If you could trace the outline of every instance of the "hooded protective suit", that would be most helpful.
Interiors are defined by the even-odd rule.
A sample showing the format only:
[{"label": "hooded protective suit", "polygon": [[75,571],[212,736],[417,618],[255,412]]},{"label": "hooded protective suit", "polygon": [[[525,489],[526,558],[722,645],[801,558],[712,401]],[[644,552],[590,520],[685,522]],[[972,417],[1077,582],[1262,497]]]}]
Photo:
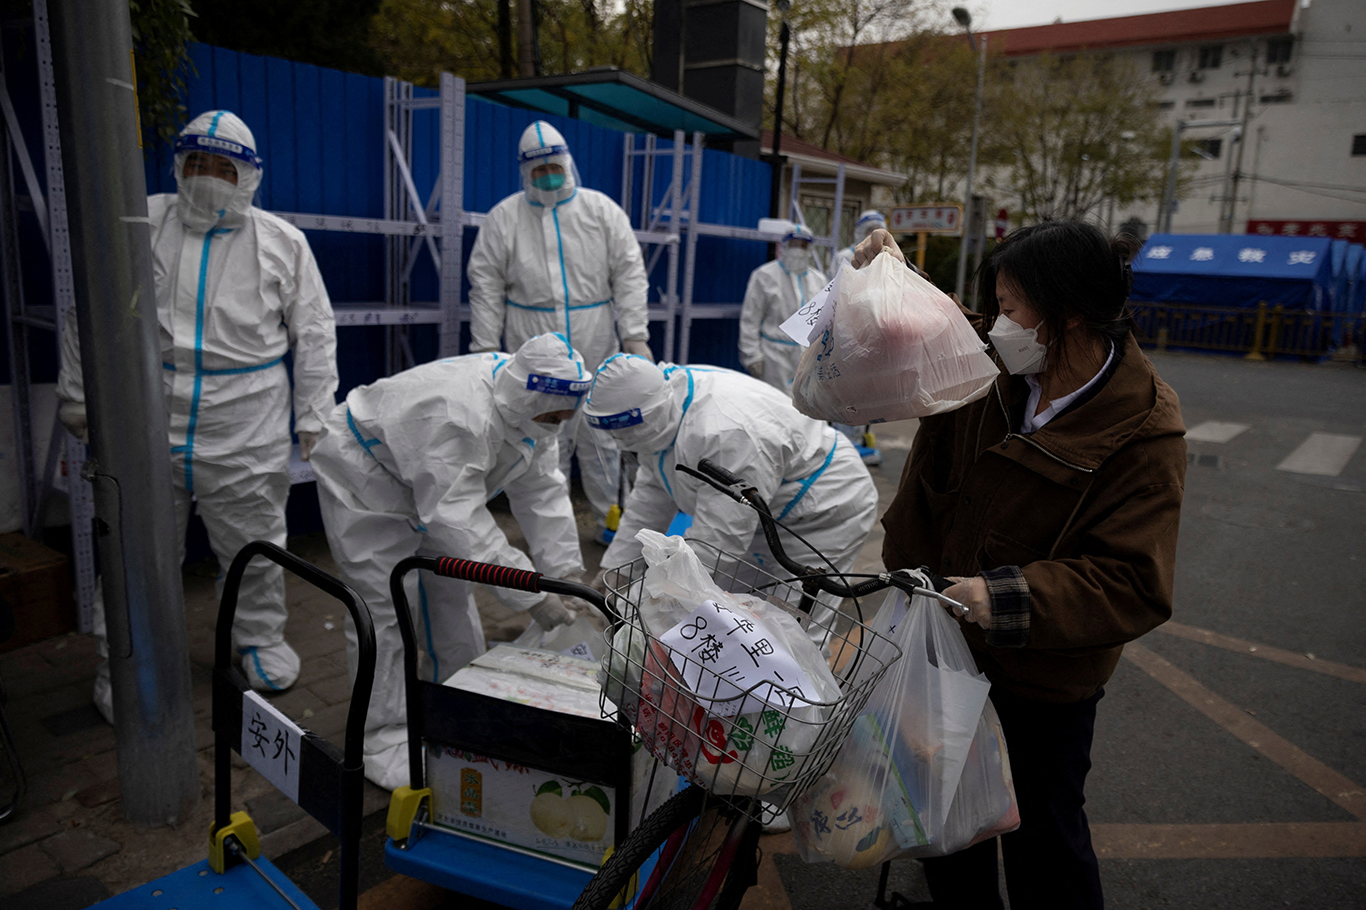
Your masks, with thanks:
[{"label": "hooded protective suit", "polygon": [[[305,236],[293,226],[250,204],[263,175],[251,131],[238,117],[228,111],[209,111],[195,118],[181,133],[174,156],[179,193],[154,195],[148,201],[167,408],[178,540],[183,542],[193,497],[223,570],[247,542],[260,538],[285,546],[291,404],[297,433],[317,433],[333,406],[337,383],[334,316],[325,287]],[[283,638],[287,614],[282,569],[258,558],[243,577],[233,636],[247,678],[258,690],[284,689],[296,680],[301,661]],[[76,325],[67,321],[57,390],[66,421],[74,414],[84,423],[84,394]],[[197,152],[226,156],[237,169],[237,185],[214,176],[184,176],[186,158]],[[108,663],[96,679],[96,705],[108,706]],[[104,655],[102,598],[97,598],[96,631]],[[293,351],[293,389],[282,358]]]},{"label": "hooded protective suit", "polygon": [[[642,354],[648,338],[647,283],[640,248],[626,213],[605,194],[579,186],[572,157],[562,135],[549,124],[539,120],[526,129],[518,147],[524,190],[501,201],[485,216],[469,260],[472,351],[517,350],[529,337],[548,332],[562,332],[591,369],[619,350],[618,340]],[[617,496],[618,455],[612,451],[597,452],[579,418],[566,424],[561,433],[561,465],[568,474],[569,457],[582,441],[579,461],[585,492],[600,520]],[[564,170],[565,181],[553,190],[535,186],[530,173],[541,164],[559,164]]]},{"label": "hooded protective suit", "polygon": [[886,218],[878,210],[866,210],[860,215],[853,232],[853,242],[851,246],[841,249],[837,254],[835,264],[836,272],[843,263],[852,261],[857,245],[861,242],[874,230],[878,228],[887,228]]},{"label": "hooded protective suit", "polygon": [[[641,555],[642,546],[635,536],[642,527],[664,532],[678,510],[691,514],[694,522],[685,535],[764,567],[776,566],[754,512],[695,478],[674,470],[678,464],[694,467],[705,457],[753,484],[778,518],[808,540],[842,571],[849,571],[875,520],[877,497],[871,477],[848,440],[826,424],[800,415],[785,396],[763,382],[733,371],[710,367],[657,366],[642,358],[618,354],[599,370],[585,407],[586,421],[599,432],[614,436],[620,448],[636,452],[641,463],[617,535],[601,561],[603,566],[619,566]],[[838,601],[823,594],[812,618],[826,626]],[[800,542],[784,537],[789,555],[808,564],[816,561]]]},{"label": "hooded protective suit", "polygon": [[788,394],[803,349],[781,329],[782,323],[819,292],[827,281],[826,276],[812,265],[810,249],[799,249],[792,242],[796,240],[813,241],[814,237],[805,227],[796,226],[784,236],[779,249],[779,258],[755,269],[750,276],[743,303],[740,321],[739,349],[741,364],[765,382]]},{"label": "hooded protective suit", "polygon": [[[475,354],[427,363],[351,391],[332,413],[312,459],[327,538],[343,578],[363,596],[373,617],[377,647],[376,673],[365,734],[366,777],[389,790],[408,783],[402,642],[389,589],[389,573],[399,560],[415,554],[452,556],[522,568],[569,578],[583,571],[578,535],[565,480],[558,466],[555,426],[533,422],[535,415],[576,408],[593,375],[561,334],[533,337],[512,356],[498,353]],[[424,573],[408,575],[409,594],[425,678],[441,682],[486,649],[471,584]],[[509,544],[485,504],[503,491],[528,541],[532,559]],[[510,609],[524,612],[545,600],[545,595],[495,588],[493,593]],[[354,678],[357,640],[347,619],[348,665]]]}]

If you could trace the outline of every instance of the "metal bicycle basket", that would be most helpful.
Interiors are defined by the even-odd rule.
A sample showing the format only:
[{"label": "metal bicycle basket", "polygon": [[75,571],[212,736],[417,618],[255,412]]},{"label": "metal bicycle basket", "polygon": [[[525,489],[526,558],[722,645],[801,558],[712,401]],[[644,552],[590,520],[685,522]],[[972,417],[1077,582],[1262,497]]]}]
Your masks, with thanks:
[{"label": "metal bicycle basket", "polygon": [[[622,618],[622,624],[607,633],[609,653],[605,659],[601,700],[603,715],[635,730],[652,755],[695,784],[746,812],[756,797],[765,804],[766,814],[781,812],[828,769],[879,680],[901,656],[899,647],[859,618],[837,611],[823,624],[798,610],[803,592],[799,579],[783,578],[701,542],[689,542],[718,587],[731,594],[761,599],[791,615],[830,660],[839,694],[822,699],[768,677],[741,690],[729,682],[724,661],[708,660],[700,645],[674,649],[648,630],[640,608],[650,597],[643,591],[646,563],[643,557],[605,573],[609,600]],[[736,626],[736,616],[719,615],[722,621]]]}]

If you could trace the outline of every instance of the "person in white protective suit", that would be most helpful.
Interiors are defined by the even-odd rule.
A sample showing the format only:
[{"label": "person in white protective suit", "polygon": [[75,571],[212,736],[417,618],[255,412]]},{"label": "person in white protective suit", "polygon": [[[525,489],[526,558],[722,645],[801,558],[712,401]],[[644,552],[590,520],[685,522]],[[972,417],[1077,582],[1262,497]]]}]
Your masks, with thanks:
[{"label": "person in white protective suit", "polygon": [[740,321],[739,350],[741,364],[753,376],[788,394],[803,349],[780,328],[783,323],[822,290],[828,279],[813,265],[811,245],[815,237],[805,226],[795,225],[784,236],[780,244],[778,258],[755,269],[750,276],[743,303]]},{"label": "person in white protective suit", "polygon": [[[251,204],[263,174],[253,135],[244,122],[231,112],[218,110],[200,114],[179,134],[174,157],[178,193],[153,195],[148,200],[169,431],[177,540],[183,543],[193,498],[220,566],[219,594],[228,565],[246,543],[260,538],[285,546],[291,404],[302,457],[307,460],[334,402],[338,383],[334,318],[328,294],[306,238],[298,229]],[[290,688],[300,672],[300,658],[284,638],[287,615],[283,569],[259,558],[251,563],[242,579],[232,638],[247,679],[255,689],[275,691]],[[66,322],[58,387],[59,417],[76,436],[85,438],[87,417],[75,321]],[[96,674],[95,702],[107,719],[113,720],[107,659]],[[97,595],[95,625],[99,654],[107,656],[102,596]],[[282,360],[293,351],[292,403],[290,377]]]},{"label": "person in white protective suit", "polygon": [[[646,275],[640,248],[626,213],[606,194],[580,186],[573,159],[562,135],[548,123],[537,120],[522,133],[518,157],[524,190],[502,200],[488,213],[480,229],[469,260],[472,351],[517,350],[528,338],[546,332],[562,332],[592,370],[620,349],[649,359]],[[619,455],[608,446],[594,446],[580,418],[567,422],[560,435],[560,460],[567,478],[572,454],[577,453],[583,486],[601,530],[618,495]]]},{"label": "person in white protective suit", "polygon": [[879,228],[886,229],[887,225],[886,219],[879,210],[866,210],[860,214],[854,228],[852,245],[837,252],[834,270],[837,273],[841,265],[846,262],[852,263],[856,247],[874,230]]},{"label": "person in white protective suit", "polygon": [[[642,545],[635,535],[643,528],[665,532],[678,510],[694,519],[684,536],[782,574],[765,541],[756,513],[700,480],[675,470],[677,464],[695,468],[705,457],[753,485],[769,504],[774,515],[827,556],[839,571],[850,571],[876,517],[877,496],[871,477],[848,439],[825,423],[800,415],[785,396],[767,384],[740,373],[719,368],[655,365],[642,358],[620,355],[609,359],[598,372],[584,409],[587,423],[602,434],[612,436],[620,449],[637,453],[640,465],[617,535],[601,561],[603,566],[622,566],[641,555]],[[823,594],[812,614],[811,637],[819,642],[839,600]],[[783,539],[789,555],[807,564],[818,560],[792,537]]]},{"label": "person in white protective suit", "polygon": [[[388,577],[399,560],[414,555],[450,556],[520,568],[573,579],[584,573],[579,538],[557,452],[557,430],[575,414],[593,376],[562,334],[545,334],[528,339],[513,356],[487,352],[431,362],[352,390],[330,415],[312,460],[326,536],[342,577],[366,600],[374,623],[378,658],[363,747],[366,778],[389,790],[409,783],[402,642]],[[421,655],[421,676],[439,683],[486,650],[471,584],[422,572],[408,575],[408,594]],[[494,588],[497,598],[510,609],[527,612],[546,631],[573,620],[575,613],[557,596]],[[527,540],[532,558],[510,545],[485,503],[503,491]],[[354,680],[357,652],[354,628],[347,618],[348,666]]]}]

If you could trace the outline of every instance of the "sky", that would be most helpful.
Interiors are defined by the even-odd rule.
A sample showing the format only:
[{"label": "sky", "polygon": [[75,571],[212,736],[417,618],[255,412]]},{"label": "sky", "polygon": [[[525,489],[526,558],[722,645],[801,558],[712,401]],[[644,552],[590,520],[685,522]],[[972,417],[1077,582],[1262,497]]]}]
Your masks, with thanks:
[{"label": "sky", "polygon": [[1102,0],[993,0],[968,0],[964,5],[973,13],[973,27],[984,31],[1005,28],[1050,24],[1060,17],[1066,22],[1144,14],[1170,10],[1223,5],[1246,0]]}]

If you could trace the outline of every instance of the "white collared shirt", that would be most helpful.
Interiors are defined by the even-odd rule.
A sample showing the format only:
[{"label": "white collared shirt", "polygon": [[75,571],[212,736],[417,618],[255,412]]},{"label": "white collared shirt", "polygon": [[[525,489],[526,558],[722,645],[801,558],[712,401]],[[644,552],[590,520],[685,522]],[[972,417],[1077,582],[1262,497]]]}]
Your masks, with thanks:
[{"label": "white collared shirt", "polygon": [[1072,402],[1094,385],[1108,369],[1115,355],[1115,345],[1111,342],[1109,355],[1100,369],[1085,385],[1073,392],[1052,401],[1041,413],[1035,414],[1041,395],[1041,387],[1035,375],[1026,375],[1025,379],[1031,389],[1020,430],[1025,434],[1031,434],[1042,428],[1052,419],[1067,408]]}]

